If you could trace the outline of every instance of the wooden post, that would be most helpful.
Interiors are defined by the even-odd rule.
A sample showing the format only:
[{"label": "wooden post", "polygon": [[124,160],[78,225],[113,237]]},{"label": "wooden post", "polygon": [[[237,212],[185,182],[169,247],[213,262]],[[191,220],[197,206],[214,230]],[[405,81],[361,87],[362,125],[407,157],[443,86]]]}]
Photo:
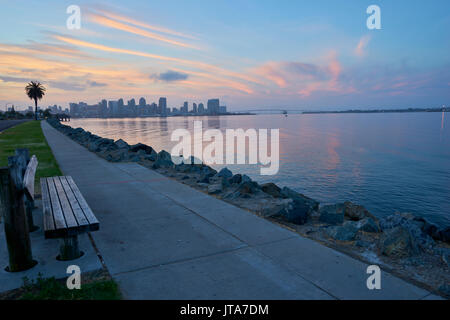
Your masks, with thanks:
[{"label": "wooden post", "polygon": [[59,260],[65,261],[69,260],[73,260],[79,258],[82,254],[79,249],[78,236],[76,235],[74,236],[68,236],[63,238],[60,247],[60,253]]},{"label": "wooden post", "polygon": [[20,162],[16,156],[7,158],[10,168],[0,168],[0,190],[1,202],[3,210],[5,234],[6,238],[9,255],[9,265],[7,270],[11,272],[23,271],[33,267],[36,263],[32,258],[31,244],[29,234],[28,226],[23,198],[22,178]]},{"label": "wooden post", "polygon": [[[34,207],[34,201],[28,199],[24,193],[24,199],[25,203],[27,220],[28,222],[29,232],[33,232],[39,229],[34,223],[32,212],[32,210]],[[20,148],[15,150],[15,155],[19,158],[20,166],[23,166],[22,170],[22,179],[24,177],[27,165],[30,161],[29,150],[25,148]]]}]

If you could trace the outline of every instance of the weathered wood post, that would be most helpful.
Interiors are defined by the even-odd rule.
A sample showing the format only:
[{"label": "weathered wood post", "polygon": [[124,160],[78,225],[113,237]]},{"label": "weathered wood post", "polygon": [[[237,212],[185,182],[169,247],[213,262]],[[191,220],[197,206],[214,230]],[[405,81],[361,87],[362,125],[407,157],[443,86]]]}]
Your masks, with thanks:
[{"label": "weathered wood post", "polygon": [[[34,207],[34,201],[29,199],[24,193],[24,197],[26,212],[28,223],[29,228],[29,232],[33,232],[39,229],[34,223],[32,212],[32,211]],[[20,158],[20,162],[22,166],[25,159],[25,165],[23,169],[22,170],[22,177],[24,177],[27,165],[30,161],[29,150],[25,148],[20,148],[15,150],[15,155]]]},{"label": "weathered wood post", "polygon": [[3,210],[5,234],[6,238],[9,255],[9,265],[7,270],[11,272],[16,272],[26,270],[34,266],[36,263],[32,258],[31,244],[29,234],[28,223],[25,210],[22,168],[24,163],[20,156],[8,157],[9,168],[0,168],[0,190],[1,202]]},{"label": "weathered wood post", "polygon": [[82,256],[82,252],[79,249],[78,237],[79,236],[76,235],[72,236],[68,236],[63,238],[60,245],[60,251],[59,260],[67,261],[68,260],[73,260],[78,258]]}]

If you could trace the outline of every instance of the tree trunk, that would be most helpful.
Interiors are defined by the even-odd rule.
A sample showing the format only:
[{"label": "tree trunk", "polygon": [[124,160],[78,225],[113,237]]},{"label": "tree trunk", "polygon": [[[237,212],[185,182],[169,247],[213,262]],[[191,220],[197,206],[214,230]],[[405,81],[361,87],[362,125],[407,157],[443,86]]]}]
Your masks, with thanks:
[{"label": "tree trunk", "polygon": [[35,120],[37,120],[37,110],[38,112],[37,105],[37,100],[35,97],[34,101],[35,99]]}]

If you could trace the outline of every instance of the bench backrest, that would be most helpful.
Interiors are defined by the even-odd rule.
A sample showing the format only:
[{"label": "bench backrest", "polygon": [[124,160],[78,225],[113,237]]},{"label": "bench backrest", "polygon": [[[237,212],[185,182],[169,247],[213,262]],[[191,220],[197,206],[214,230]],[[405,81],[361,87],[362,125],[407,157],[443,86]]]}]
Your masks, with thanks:
[{"label": "bench backrest", "polygon": [[34,196],[35,176],[38,163],[37,156],[33,155],[30,160],[28,164],[24,175],[23,182],[23,186],[26,194],[29,199],[34,200]]}]

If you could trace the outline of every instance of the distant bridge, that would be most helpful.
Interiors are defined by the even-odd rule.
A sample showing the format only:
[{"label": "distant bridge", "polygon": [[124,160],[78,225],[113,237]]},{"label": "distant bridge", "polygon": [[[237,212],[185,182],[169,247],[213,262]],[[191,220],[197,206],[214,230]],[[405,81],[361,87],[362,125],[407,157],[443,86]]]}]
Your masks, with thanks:
[{"label": "distant bridge", "polygon": [[249,109],[245,110],[233,111],[235,113],[245,113],[274,114],[299,114],[304,112],[308,110],[302,109],[293,109],[273,108],[268,108],[266,109]]}]

